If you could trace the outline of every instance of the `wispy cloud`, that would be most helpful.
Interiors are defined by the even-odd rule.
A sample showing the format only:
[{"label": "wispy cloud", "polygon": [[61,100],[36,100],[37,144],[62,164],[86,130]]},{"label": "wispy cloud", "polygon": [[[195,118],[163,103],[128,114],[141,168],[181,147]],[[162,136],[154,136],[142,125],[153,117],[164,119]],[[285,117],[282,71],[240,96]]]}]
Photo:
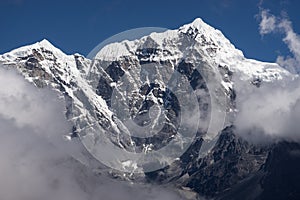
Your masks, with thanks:
[{"label": "wispy cloud", "polygon": [[277,62],[281,65],[286,67],[287,69],[292,70],[294,69],[298,74],[300,71],[300,36],[296,33],[294,31],[292,26],[292,22],[285,18],[283,19],[281,19],[279,24],[278,25],[279,29],[283,30],[284,34],[285,32],[285,38],[284,36],[283,40],[288,47],[293,56],[294,57],[286,57],[280,56],[277,58]]},{"label": "wispy cloud", "polygon": [[276,18],[275,16],[270,14],[269,11],[270,10],[261,10],[260,14],[261,20],[259,26],[259,31],[261,35],[269,34],[270,33],[274,31],[276,27]]},{"label": "wispy cloud", "polygon": [[[281,66],[293,73],[300,73],[300,36],[295,32],[293,28],[292,23],[289,19],[287,14],[283,11],[281,16],[276,16],[270,13],[270,10],[259,7],[260,12],[259,13],[258,18],[260,22],[259,25],[259,33],[263,36],[269,34],[283,34],[282,40],[287,46],[291,54],[290,56],[278,56],[276,62]],[[262,0],[260,4],[262,4]]]}]

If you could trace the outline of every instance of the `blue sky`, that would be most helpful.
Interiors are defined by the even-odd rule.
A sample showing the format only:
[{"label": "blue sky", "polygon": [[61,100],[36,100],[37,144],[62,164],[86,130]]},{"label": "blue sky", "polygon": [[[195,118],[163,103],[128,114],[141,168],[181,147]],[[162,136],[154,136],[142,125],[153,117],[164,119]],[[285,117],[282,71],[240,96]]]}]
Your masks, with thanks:
[{"label": "blue sky", "polygon": [[[261,36],[259,32],[259,20],[256,16],[259,14],[258,0],[186,0],[182,1],[170,0],[153,0],[149,1],[137,0],[75,0],[71,1],[67,0],[54,0],[50,1],[42,0],[0,0],[0,15],[1,19],[0,46],[0,54],[20,46],[38,41],[45,38],[64,51],[69,54],[77,52],[86,55],[98,44],[109,37],[120,32],[133,28],[146,27],[161,27],[173,29],[190,22],[197,17],[201,17],[207,23],[221,30],[231,41],[235,46],[243,51],[246,57],[275,62],[278,55],[289,55],[289,50],[282,41],[283,36],[279,33],[266,34]],[[266,0],[260,5],[265,9],[269,9],[271,13],[278,17],[283,15],[293,22],[294,31],[300,33],[300,1],[294,0]]]}]

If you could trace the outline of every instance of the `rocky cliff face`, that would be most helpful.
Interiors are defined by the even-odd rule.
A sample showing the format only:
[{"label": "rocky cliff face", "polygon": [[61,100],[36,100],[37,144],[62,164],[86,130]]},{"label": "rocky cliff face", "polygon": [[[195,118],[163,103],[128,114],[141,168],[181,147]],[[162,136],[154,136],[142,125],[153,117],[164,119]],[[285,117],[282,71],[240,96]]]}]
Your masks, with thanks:
[{"label": "rocky cliff face", "polygon": [[[110,143],[120,150],[137,153],[156,152],[172,142],[173,148],[171,160],[161,152],[158,157],[168,164],[153,171],[147,171],[147,166],[139,165],[138,160],[119,157],[108,164],[118,170],[128,172],[124,175],[116,171],[113,175],[127,178],[160,183],[170,183],[190,189],[204,196],[226,198],[233,194],[229,193],[252,177],[263,176],[261,187],[264,192],[260,193],[262,199],[267,199],[272,188],[268,186],[281,177],[273,166],[281,163],[277,149],[285,149],[279,146],[260,147],[252,145],[237,136],[231,118],[235,112],[235,83],[234,76],[250,87],[257,87],[265,82],[271,82],[292,77],[287,71],[272,63],[266,63],[248,59],[225,38],[222,33],[206,24],[200,18],[189,24],[185,25],[176,30],[171,30],[161,33],[153,33],[138,40],[115,43],[105,46],[92,61],[78,54],[66,55],[46,40],[8,52],[0,57],[0,63],[6,67],[16,69],[30,82],[40,88],[48,86],[52,87],[65,99],[66,109],[66,116],[73,124],[73,132],[67,137],[71,140],[79,137],[89,151],[102,161],[103,157],[97,155],[107,154],[106,161],[115,155],[103,151],[103,144]],[[193,121],[196,115],[202,124],[194,129],[195,136],[190,144],[181,137],[184,132],[180,127],[187,121]],[[190,90],[195,96],[195,104],[185,94]],[[299,163],[298,157],[291,157],[290,161]],[[212,118],[220,119],[214,124],[222,124],[213,126]],[[191,115],[184,115],[183,102],[187,111]],[[196,113],[189,112],[194,106],[198,109]],[[135,172],[145,172],[144,175],[135,175]],[[300,196],[294,189],[292,196]],[[150,137],[139,137],[146,132]],[[186,84],[189,87],[179,87]]]},{"label": "rocky cliff face", "polygon": [[298,143],[290,142],[278,142],[280,143],[273,144],[268,152],[268,156],[265,162],[258,171],[253,173],[243,180],[237,184],[233,186],[231,190],[226,191],[221,194],[218,199],[255,199],[259,200],[268,199],[299,199],[300,196],[299,191],[300,188],[299,183],[300,178],[298,173],[296,172],[299,167],[300,163],[299,154],[300,147]]}]

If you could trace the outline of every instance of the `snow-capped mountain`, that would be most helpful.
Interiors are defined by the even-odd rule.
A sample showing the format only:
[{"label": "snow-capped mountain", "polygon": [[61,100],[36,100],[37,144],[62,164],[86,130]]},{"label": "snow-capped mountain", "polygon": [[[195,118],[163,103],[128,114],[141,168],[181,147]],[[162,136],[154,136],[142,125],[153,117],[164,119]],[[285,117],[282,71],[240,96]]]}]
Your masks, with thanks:
[{"label": "snow-capped mountain", "polygon": [[[245,58],[242,52],[234,47],[222,33],[205,23],[201,19],[197,19],[175,30],[170,30],[160,33],[153,33],[140,39],[109,44],[100,50],[92,61],[79,54],[67,55],[46,40],[16,49],[0,56],[0,63],[6,67],[16,69],[30,82],[40,88],[48,86],[52,87],[64,98],[66,107],[66,118],[73,123],[73,132],[66,137],[71,141],[75,138],[79,137],[89,151],[98,159],[118,170],[131,173],[138,172],[145,172],[146,179],[158,182],[167,182],[172,181],[181,186],[187,186],[201,194],[212,196],[217,193],[227,189],[252,173],[257,172],[265,162],[269,150],[255,147],[242,140],[233,134],[235,128],[231,126],[231,117],[235,112],[235,82],[242,82],[251,87],[257,87],[265,82],[274,82],[285,79],[290,79],[295,76],[274,63],[268,63]],[[171,165],[160,165],[164,169],[156,168],[154,172],[145,170],[145,166],[127,158],[109,159],[114,155],[110,152],[104,152],[99,146],[109,143],[115,144],[116,148],[130,152],[141,153],[153,152],[170,143],[174,139],[174,148],[183,148],[183,153],[175,151],[171,154],[172,160],[160,153],[160,158],[163,162]],[[178,120],[181,116],[184,121],[190,121],[195,116],[199,118],[202,125],[193,129],[196,133],[191,144],[180,137],[182,121]],[[190,88],[196,95],[196,104],[190,102],[185,105],[188,109],[195,106],[199,108],[200,114],[195,113],[183,114],[182,102],[190,100],[185,93]],[[176,73],[187,78],[180,84],[188,83],[189,87],[180,87],[175,91],[169,90],[174,84],[172,75]],[[127,122],[127,118],[132,118],[135,123],[149,128],[140,129]],[[148,130],[151,137],[146,138],[138,137],[140,133]],[[231,172],[232,168],[228,167],[232,160],[230,156],[236,156],[232,165],[237,171]],[[151,123],[151,111],[155,115],[154,119],[158,122],[165,122],[155,124]],[[214,172],[219,173],[219,178],[207,178]],[[198,183],[205,185],[214,184],[204,190]],[[230,173],[225,178],[222,173]],[[108,156],[99,158],[99,154]],[[224,166],[221,161],[229,164]]]}]

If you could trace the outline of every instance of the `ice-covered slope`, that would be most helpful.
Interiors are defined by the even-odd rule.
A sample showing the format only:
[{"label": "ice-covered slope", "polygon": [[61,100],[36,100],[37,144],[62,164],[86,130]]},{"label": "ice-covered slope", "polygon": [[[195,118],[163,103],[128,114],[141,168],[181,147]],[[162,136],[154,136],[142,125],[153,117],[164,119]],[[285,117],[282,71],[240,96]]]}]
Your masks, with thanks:
[{"label": "ice-covered slope", "polygon": [[[73,122],[74,127],[69,139],[79,136],[90,151],[96,153],[102,149],[95,148],[104,141],[110,141],[121,149],[125,149],[130,152],[146,152],[159,149],[173,137],[178,143],[185,143],[177,136],[179,109],[180,105],[176,99],[171,100],[166,97],[172,95],[168,90],[165,78],[170,78],[170,74],[177,72],[187,77],[194,90],[199,93],[199,107],[201,111],[203,120],[210,118],[209,112],[214,109],[217,114],[223,112],[223,115],[234,110],[234,81],[233,76],[248,84],[258,84],[293,77],[290,73],[274,63],[267,63],[245,58],[240,50],[236,49],[221,32],[206,24],[200,18],[175,30],[171,30],[161,33],[153,33],[138,40],[115,43],[106,46],[98,53],[93,61],[85,58],[79,54],[67,55],[46,40],[27,46],[19,48],[0,56],[0,61],[4,66],[17,69],[27,80],[39,87],[44,87],[48,85],[54,88],[64,97],[66,104],[66,117]],[[116,118],[123,114],[116,110],[114,106],[124,106],[113,104],[116,99],[120,102],[132,102],[128,112],[132,112],[138,116],[139,123],[151,124],[145,113],[149,113],[153,103],[166,108],[167,110],[161,115],[167,119],[164,128],[159,134],[148,139],[141,139],[133,137],[126,133],[123,121]],[[198,136],[212,140],[223,127],[211,128],[207,124],[198,131]],[[111,165],[124,167],[124,170],[134,171],[141,166],[121,158]],[[144,71],[157,73],[155,77],[150,74],[141,77]],[[130,85],[132,91],[128,92],[124,86],[124,82]],[[203,130],[209,130],[208,137],[203,135]],[[105,138],[99,136],[99,131],[105,133]],[[149,71],[145,68],[150,65],[154,68]],[[217,107],[213,108],[212,102]],[[112,155],[107,154],[107,159]],[[158,127],[153,126],[154,131]]]}]

